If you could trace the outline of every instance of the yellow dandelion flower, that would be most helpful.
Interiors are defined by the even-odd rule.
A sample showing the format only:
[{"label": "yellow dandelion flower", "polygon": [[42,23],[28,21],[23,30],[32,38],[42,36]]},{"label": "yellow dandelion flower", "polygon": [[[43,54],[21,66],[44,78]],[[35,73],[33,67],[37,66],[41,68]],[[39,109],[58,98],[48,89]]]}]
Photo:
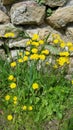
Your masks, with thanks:
[{"label": "yellow dandelion flower", "polygon": [[25,51],[25,55],[28,55],[26,56],[30,55],[30,52],[29,51]]},{"label": "yellow dandelion flower", "polygon": [[39,42],[33,41],[31,44],[37,47],[39,46]]},{"label": "yellow dandelion flower", "polygon": [[53,42],[54,44],[58,44],[59,42],[59,40],[58,39],[54,39]]},{"label": "yellow dandelion flower", "polygon": [[32,86],[33,89],[35,90],[39,88],[39,85],[37,83],[33,83]]},{"label": "yellow dandelion flower", "polygon": [[16,66],[16,62],[12,62],[10,65],[11,67],[15,67]]},{"label": "yellow dandelion flower", "polygon": [[8,100],[10,99],[10,95],[6,95],[5,98],[5,100],[9,101]]},{"label": "yellow dandelion flower", "polygon": [[61,66],[62,66],[66,63],[69,64],[70,62],[68,57],[61,57],[57,59],[57,63]]},{"label": "yellow dandelion flower", "polygon": [[30,40],[26,42],[26,45],[30,45],[32,41],[33,40]]},{"label": "yellow dandelion flower", "polygon": [[17,100],[17,96],[14,96],[13,99],[15,102]]},{"label": "yellow dandelion flower", "polygon": [[8,33],[7,33],[3,36],[7,38],[9,37],[13,37],[12,38],[16,35],[12,32]]},{"label": "yellow dandelion flower", "polygon": [[73,80],[71,81],[72,83],[73,85]]},{"label": "yellow dandelion flower", "polygon": [[38,40],[39,39],[39,35],[38,34],[34,34],[32,38],[32,40]]},{"label": "yellow dandelion flower", "polygon": [[39,59],[39,55],[37,54],[31,54],[30,59],[33,60],[38,60]]},{"label": "yellow dandelion flower", "polygon": [[67,42],[67,46],[70,47],[73,45],[72,42]]},{"label": "yellow dandelion flower", "polygon": [[62,56],[69,56],[69,52],[60,52],[59,55]]},{"label": "yellow dandelion flower", "polygon": [[73,51],[73,46],[71,47],[69,47],[69,51]]},{"label": "yellow dandelion flower", "polygon": [[56,64],[52,67],[55,69],[59,68],[58,67]]},{"label": "yellow dandelion flower", "polygon": [[32,111],[33,109],[32,105],[31,107],[30,105],[28,108],[29,111]]},{"label": "yellow dandelion flower", "polygon": [[17,101],[12,102],[15,104],[17,104]]},{"label": "yellow dandelion flower", "polygon": [[17,62],[22,63],[23,61],[23,59],[21,58],[17,60],[19,61]]},{"label": "yellow dandelion flower", "polygon": [[39,56],[40,60],[45,60],[46,57],[44,56],[46,55],[40,54]]},{"label": "yellow dandelion flower", "polygon": [[11,83],[10,86],[11,90],[12,89],[16,88],[16,83]]},{"label": "yellow dandelion flower", "polygon": [[44,50],[40,53],[47,55],[49,54],[49,50],[45,49],[47,50]]},{"label": "yellow dandelion flower", "polygon": [[23,61],[28,61],[28,56],[24,56],[23,59]]},{"label": "yellow dandelion flower", "polygon": [[24,105],[22,108],[23,110],[27,110],[27,106]]},{"label": "yellow dandelion flower", "polygon": [[38,51],[38,49],[36,48],[34,48],[30,51],[33,53],[37,53]]},{"label": "yellow dandelion flower", "polygon": [[44,40],[39,40],[39,44],[41,45],[44,44]]},{"label": "yellow dandelion flower", "polygon": [[13,118],[12,115],[8,115],[7,118],[10,122]]},{"label": "yellow dandelion flower", "polygon": [[8,80],[13,80],[14,78],[14,76],[13,75],[9,75]]},{"label": "yellow dandelion flower", "polygon": [[65,58],[61,57],[58,59],[57,60],[58,64],[61,66],[63,66],[65,63]]},{"label": "yellow dandelion flower", "polygon": [[61,48],[64,48],[66,45],[63,41],[60,45]]}]

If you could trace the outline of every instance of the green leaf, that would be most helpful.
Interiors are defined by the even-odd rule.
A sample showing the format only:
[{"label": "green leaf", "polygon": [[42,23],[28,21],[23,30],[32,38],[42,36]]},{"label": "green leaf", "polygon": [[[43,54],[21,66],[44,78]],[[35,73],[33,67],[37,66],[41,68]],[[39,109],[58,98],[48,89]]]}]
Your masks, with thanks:
[{"label": "green leaf", "polygon": [[63,113],[59,112],[58,111],[57,116],[59,119],[62,119],[62,114]]}]

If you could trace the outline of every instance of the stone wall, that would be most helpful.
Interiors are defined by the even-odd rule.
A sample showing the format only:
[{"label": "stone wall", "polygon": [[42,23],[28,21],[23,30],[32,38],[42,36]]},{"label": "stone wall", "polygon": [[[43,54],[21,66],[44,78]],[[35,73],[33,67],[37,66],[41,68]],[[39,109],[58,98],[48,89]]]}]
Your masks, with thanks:
[{"label": "stone wall", "polygon": [[[8,48],[10,52],[12,57],[14,58],[19,50],[20,47],[23,51],[25,47],[26,49],[26,42],[28,39],[28,33],[30,37],[31,36],[35,33],[38,33],[40,37],[40,38],[44,38],[46,36],[50,33],[50,37],[49,39],[51,42],[51,36],[53,33],[57,33],[61,35],[61,36],[65,41],[69,41],[73,42],[73,0],[41,0],[43,4],[38,4],[36,1],[38,0],[0,0],[0,38],[0,54],[3,58],[6,57],[7,52],[6,48]],[[15,36],[12,38],[6,38],[4,37],[7,32],[11,32],[15,33]],[[46,12],[49,7],[52,11],[52,14],[48,17]]]}]

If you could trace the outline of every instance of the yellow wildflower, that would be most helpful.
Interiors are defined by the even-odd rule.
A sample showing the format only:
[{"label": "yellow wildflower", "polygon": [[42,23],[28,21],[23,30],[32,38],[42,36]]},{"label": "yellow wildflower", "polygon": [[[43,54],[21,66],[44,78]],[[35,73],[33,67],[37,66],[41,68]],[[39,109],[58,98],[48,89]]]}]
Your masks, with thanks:
[{"label": "yellow wildflower", "polygon": [[30,106],[29,105],[28,110],[32,111],[34,109],[32,108],[34,107]]},{"label": "yellow wildflower", "polygon": [[59,42],[59,40],[58,39],[54,39],[53,42],[54,44],[58,44]]},{"label": "yellow wildflower", "polygon": [[39,44],[41,45],[44,44],[44,40],[39,40]]},{"label": "yellow wildflower", "polygon": [[14,78],[14,76],[13,75],[9,75],[8,80],[13,80]]},{"label": "yellow wildflower", "polygon": [[32,40],[38,40],[39,39],[39,35],[38,34],[34,34],[32,38]]},{"label": "yellow wildflower", "polygon": [[44,50],[40,53],[47,55],[49,54],[49,50],[45,49],[47,50]]},{"label": "yellow wildflower", "polygon": [[7,38],[9,37],[13,37],[12,38],[16,35],[12,32],[8,33],[7,33],[3,36]]},{"label": "yellow wildflower", "polygon": [[44,56],[46,55],[40,54],[39,56],[40,60],[45,60],[46,57]]},{"label": "yellow wildflower", "polygon": [[23,110],[27,110],[27,106],[24,105],[22,108]]},{"label": "yellow wildflower", "polygon": [[11,83],[10,86],[11,90],[12,89],[16,88],[16,83]]},{"label": "yellow wildflower", "polygon": [[15,67],[16,66],[16,62],[12,62],[10,65],[11,67]]},{"label": "yellow wildflower", "polygon": [[66,45],[63,41],[60,45],[61,48],[64,48]]},{"label": "yellow wildflower", "polygon": [[32,86],[33,89],[35,90],[39,88],[39,85],[37,83],[33,83]]},{"label": "yellow wildflower", "polygon": [[13,118],[12,115],[8,115],[7,118],[10,122]]},{"label": "yellow wildflower", "polygon": [[24,56],[23,59],[23,61],[28,61],[28,56]]},{"label": "yellow wildflower", "polygon": [[55,69],[59,68],[58,67],[56,64],[52,67]]},{"label": "yellow wildflower", "polygon": [[72,83],[73,85],[73,80],[71,81]]},{"label": "yellow wildflower", "polygon": [[25,55],[29,56],[27,55],[30,55],[30,53],[31,52],[27,51],[26,50]]},{"label": "yellow wildflower", "polygon": [[39,46],[39,42],[33,41],[31,44],[37,47]]},{"label": "yellow wildflower", "polygon": [[9,101],[8,100],[10,99],[10,95],[6,95],[5,98],[5,100]]},{"label": "yellow wildflower", "polygon": [[72,42],[67,42],[67,46],[70,47],[73,45]]},{"label": "yellow wildflower", "polygon": [[30,45],[32,41],[33,40],[30,40],[26,42],[26,45]]},{"label": "yellow wildflower", "polygon": [[17,104],[17,101],[12,102],[15,104]]},{"label": "yellow wildflower", "polygon": [[73,46],[69,48],[69,51],[73,51]]},{"label": "yellow wildflower", "polygon": [[69,64],[70,63],[69,58],[65,57],[61,57],[57,59],[58,64],[61,66],[62,66],[66,63]]},{"label": "yellow wildflower", "polygon": [[66,58],[66,63],[69,64],[70,62],[69,58]]},{"label": "yellow wildflower", "polygon": [[23,62],[23,59],[19,58],[21,59],[18,59],[18,62],[21,63]]},{"label": "yellow wildflower", "polygon": [[15,102],[17,100],[17,96],[14,96],[13,99]]},{"label": "yellow wildflower", "polygon": [[39,59],[39,55],[37,54],[31,54],[30,59],[33,60],[38,60]]},{"label": "yellow wildflower", "polygon": [[38,49],[36,48],[34,48],[30,51],[33,53],[37,53],[38,51]]},{"label": "yellow wildflower", "polygon": [[60,56],[69,56],[69,52],[60,52]]}]

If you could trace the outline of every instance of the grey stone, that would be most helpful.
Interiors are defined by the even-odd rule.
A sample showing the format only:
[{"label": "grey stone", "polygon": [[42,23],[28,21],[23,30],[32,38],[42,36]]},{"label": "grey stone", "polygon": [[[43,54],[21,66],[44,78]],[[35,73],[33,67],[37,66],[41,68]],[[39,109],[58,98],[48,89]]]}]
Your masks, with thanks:
[{"label": "grey stone", "polygon": [[35,35],[35,33],[39,35],[40,39],[44,39],[49,35],[48,39],[47,40],[48,43],[51,43],[52,41],[52,34],[59,34],[61,38],[65,41],[69,41],[70,40],[68,36],[68,39],[66,35],[65,36],[63,32],[57,31],[50,26],[45,24],[41,26],[36,28],[30,27],[26,29],[25,28],[25,32],[29,34],[30,37],[32,37],[34,33]]},{"label": "grey stone", "polygon": [[4,35],[7,33],[11,32],[15,34],[14,37],[15,38],[19,36],[20,32],[24,31],[23,30],[22,28],[18,28],[13,25],[10,23],[6,24],[1,24],[0,27],[0,37],[3,37],[4,39]]},{"label": "grey stone", "polygon": [[68,0],[68,1],[65,6],[73,6],[73,0]]},{"label": "grey stone", "polygon": [[67,27],[66,32],[66,36],[69,38],[67,39],[71,39],[69,40],[73,42],[73,26],[68,26],[70,27]]},{"label": "grey stone", "polygon": [[50,6],[51,7],[63,6],[67,1],[68,0],[44,0],[44,2],[45,4]]},{"label": "grey stone", "polygon": [[2,59],[6,59],[6,55],[4,49],[0,49],[0,56]]},{"label": "grey stone", "polygon": [[5,23],[9,23],[10,21],[9,15],[8,17],[1,9],[0,11],[0,22],[1,24]]},{"label": "grey stone", "polygon": [[0,5],[0,10],[4,12],[6,14],[7,14],[7,10],[5,6],[4,5]]},{"label": "grey stone", "polygon": [[1,47],[4,43],[4,42],[0,40],[0,45]]},{"label": "grey stone", "polygon": [[23,40],[11,43],[9,43],[9,48],[17,47],[20,48],[18,47],[25,48],[26,46],[26,42],[29,40],[27,39],[23,39]]},{"label": "grey stone", "polygon": [[67,24],[72,23],[73,23],[73,6],[65,6],[67,7],[63,7],[56,10],[55,13],[53,13],[49,18],[48,16],[47,21],[52,27],[57,28],[62,28],[66,26]]},{"label": "grey stone", "polygon": [[[14,59],[13,60],[17,59],[17,56],[19,52],[21,51],[19,50],[11,50],[10,53],[10,59]],[[24,51],[22,50],[21,50],[22,53]]]},{"label": "grey stone", "polygon": [[73,57],[71,57],[70,60],[69,69],[68,70],[68,74],[71,75],[73,74]]},{"label": "grey stone", "polygon": [[10,12],[11,18],[11,22],[14,24],[18,25],[35,24],[39,25],[40,24],[44,21],[45,13],[45,6],[41,6],[36,3],[32,1],[27,1],[23,2],[20,2],[16,4],[13,5]]}]

